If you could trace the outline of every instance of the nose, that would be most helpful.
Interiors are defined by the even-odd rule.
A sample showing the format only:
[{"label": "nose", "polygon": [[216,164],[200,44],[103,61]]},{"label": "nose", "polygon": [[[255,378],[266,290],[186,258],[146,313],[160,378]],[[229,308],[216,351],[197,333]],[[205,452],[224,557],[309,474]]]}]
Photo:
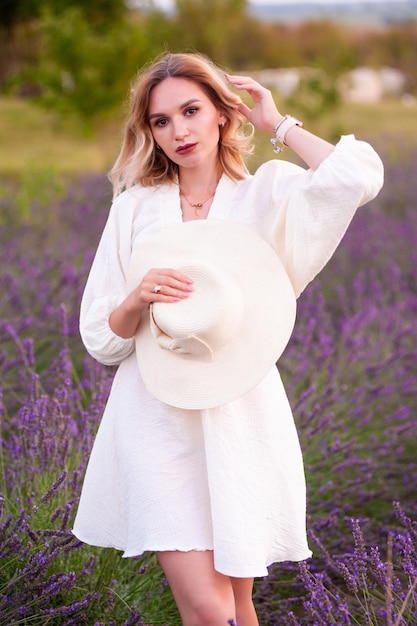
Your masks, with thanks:
[{"label": "nose", "polygon": [[179,141],[189,134],[188,128],[186,122],[186,121],[183,116],[177,116],[179,117],[175,117],[173,121],[174,125],[174,131],[175,139]]}]

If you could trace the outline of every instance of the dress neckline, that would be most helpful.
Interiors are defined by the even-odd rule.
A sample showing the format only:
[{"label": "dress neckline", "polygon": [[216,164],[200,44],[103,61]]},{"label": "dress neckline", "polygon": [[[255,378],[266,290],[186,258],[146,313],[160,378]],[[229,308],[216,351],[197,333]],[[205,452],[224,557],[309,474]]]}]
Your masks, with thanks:
[{"label": "dress neckline", "polygon": [[[226,210],[230,203],[235,184],[227,175],[223,173],[219,180],[207,217],[202,219],[224,219]],[[175,183],[171,183],[165,187],[164,208],[164,220],[166,226],[184,221],[181,208],[179,184]]]}]

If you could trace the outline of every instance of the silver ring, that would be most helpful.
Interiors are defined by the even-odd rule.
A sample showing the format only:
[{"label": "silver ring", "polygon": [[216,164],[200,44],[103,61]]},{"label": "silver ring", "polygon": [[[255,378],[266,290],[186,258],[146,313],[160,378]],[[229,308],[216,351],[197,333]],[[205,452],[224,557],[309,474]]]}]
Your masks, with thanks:
[{"label": "silver ring", "polygon": [[160,293],[162,287],[160,286],[162,285],[155,285],[153,289],[152,288],[152,293],[158,294],[159,293]]}]

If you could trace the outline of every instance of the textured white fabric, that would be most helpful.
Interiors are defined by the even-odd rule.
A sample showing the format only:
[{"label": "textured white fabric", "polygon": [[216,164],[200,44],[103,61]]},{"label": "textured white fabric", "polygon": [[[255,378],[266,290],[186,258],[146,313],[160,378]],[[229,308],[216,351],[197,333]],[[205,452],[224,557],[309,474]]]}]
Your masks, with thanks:
[{"label": "textured white fabric", "polygon": [[[311,555],[306,539],[305,520],[305,483],[302,457],[292,414],[276,367],[256,388],[245,396],[222,407],[200,411],[177,409],[162,403],[147,392],[138,372],[134,339],[122,339],[112,332],[107,321],[110,313],[125,297],[125,276],[132,252],[155,231],[182,220],[178,186],[173,184],[155,188],[132,187],[115,199],[88,279],[81,307],[81,334],[88,352],[102,363],[119,365],[89,462],[73,532],[83,542],[120,549],[129,557],[150,550],[214,550],[216,570],[235,577],[264,576],[270,563],[287,560],[303,560]],[[237,184],[222,176],[207,219],[222,219],[251,226],[275,248],[287,270],[297,296],[327,263],[343,236],[358,206],[374,198],[383,183],[383,168],[380,159],[369,145],[346,135],[315,172],[278,160],[265,163],[256,174]]]},{"label": "textured white fabric", "polygon": [[[193,281],[192,295],[175,304],[158,302],[150,307],[147,323],[140,324],[135,337],[136,352],[140,374],[149,392],[165,403],[185,409],[207,409],[228,403],[247,393],[261,381],[275,364],[284,350],[293,331],[296,314],[296,298],[285,268],[271,246],[251,228],[223,220],[199,219],[169,226],[140,246],[130,263],[127,278],[127,290],[131,291],[140,283],[149,268],[174,268],[181,271]],[[251,358],[251,367],[247,368],[247,360],[255,353],[257,358]]]}]

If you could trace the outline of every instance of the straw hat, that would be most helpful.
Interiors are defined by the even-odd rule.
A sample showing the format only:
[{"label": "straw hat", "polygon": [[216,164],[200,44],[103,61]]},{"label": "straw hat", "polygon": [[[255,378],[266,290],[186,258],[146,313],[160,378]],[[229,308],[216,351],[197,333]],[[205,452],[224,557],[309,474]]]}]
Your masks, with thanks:
[{"label": "straw hat", "polygon": [[241,397],[257,385],[275,364],[288,343],[295,322],[296,300],[291,283],[276,253],[259,235],[247,226],[216,220],[195,220],[167,227],[141,245],[132,257],[127,276],[128,293],[137,286],[150,268],[154,267],[178,269],[193,280],[193,291],[188,298],[174,303],[154,303],[141,321],[136,336],[136,351],[139,368],[144,382],[150,393],[167,404],[186,409],[202,409],[222,405]]}]

